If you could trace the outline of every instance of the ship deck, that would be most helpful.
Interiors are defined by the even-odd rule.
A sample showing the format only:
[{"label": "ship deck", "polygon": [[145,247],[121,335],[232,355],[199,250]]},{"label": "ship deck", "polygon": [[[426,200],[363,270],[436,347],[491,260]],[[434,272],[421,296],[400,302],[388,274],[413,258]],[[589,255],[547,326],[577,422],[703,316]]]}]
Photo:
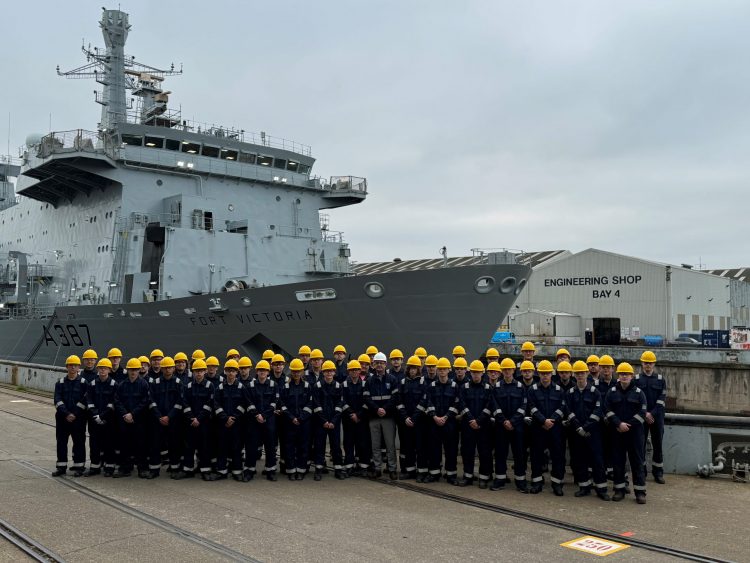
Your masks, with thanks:
[{"label": "ship deck", "polygon": [[[0,518],[65,561],[150,560],[320,561],[325,560],[370,561],[500,560],[567,561],[590,559],[592,555],[564,547],[563,543],[588,535],[618,541],[630,547],[607,555],[616,561],[748,560],[746,534],[750,486],[725,480],[669,475],[663,487],[648,480],[648,504],[640,507],[629,496],[621,503],[605,503],[593,497],[576,500],[568,473],[565,497],[557,498],[547,490],[536,496],[518,494],[512,488],[497,492],[438,484],[427,485],[353,478],[341,482],[328,475],[321,481],[288,482],[283,476],[276,484],[257,477],[252,483],[187,481],[89,478],[49,478],[55,463],[54,413],[50,399],[0,387]],[[20,561],[25,557],[15,545],[0,539],[0,561]]]}]

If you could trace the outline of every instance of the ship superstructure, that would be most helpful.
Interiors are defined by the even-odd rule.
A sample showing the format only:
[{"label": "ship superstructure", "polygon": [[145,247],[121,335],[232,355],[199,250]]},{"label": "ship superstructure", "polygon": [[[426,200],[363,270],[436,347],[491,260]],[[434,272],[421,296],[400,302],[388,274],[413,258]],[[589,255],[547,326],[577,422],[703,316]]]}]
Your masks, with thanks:
[{"label": "ship superstructure", "polygon": [[[98,131],[60,131],[28,140],[17,185],[18,201],[0,212],[0,253],[23,252],[27,266],[47,271],[43,284],[19,283],[29,296],[3,291],[6,312],[22,302],[44,312],[45,306],[148,302],[235,289],[289,283],[350,274],[349,249],[341,234],[328,230],[328,217],[319,210],[358,203],[367,196],[367,180],[347,175],[324,179],[310,175],[315,161],[308,146],[269,135],[190,121],[168,106],[169,92],[163,88],[165,78],[182,71],[157,69],[139,62],[123,51],[129,30],[128,15],[118,10],[104,10],[100,22],[107,49],[84,49],[88,64],[60,75],[71,78],[94,78],[102,87],[95,100],[103,106]],[[6,265],[24,277],[17,258]],[[137,100],[129,108],[127,99]]]}]

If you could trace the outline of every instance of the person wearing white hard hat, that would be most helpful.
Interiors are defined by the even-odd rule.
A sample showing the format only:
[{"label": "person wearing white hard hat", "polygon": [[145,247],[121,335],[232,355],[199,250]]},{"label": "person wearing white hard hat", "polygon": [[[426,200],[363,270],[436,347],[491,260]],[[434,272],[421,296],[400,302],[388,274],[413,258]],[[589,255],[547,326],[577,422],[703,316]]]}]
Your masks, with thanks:
[{"label": "person wearing white hard hat", "polygon": [[369,472],[369,478],[374,479],[382,476],[382,453],[380,448],[381,440],[385,443],[389,476],[392,481],[398,478],[395,440],[396,428],[395,422],[396,406],[398,402],[398,379],[386,371],[387,357],[381,352],[377,352],[373,358],[374,373],[365,383],[364,399],[370,418],[369,422],[371,437],[373,460],[373,466]]}]

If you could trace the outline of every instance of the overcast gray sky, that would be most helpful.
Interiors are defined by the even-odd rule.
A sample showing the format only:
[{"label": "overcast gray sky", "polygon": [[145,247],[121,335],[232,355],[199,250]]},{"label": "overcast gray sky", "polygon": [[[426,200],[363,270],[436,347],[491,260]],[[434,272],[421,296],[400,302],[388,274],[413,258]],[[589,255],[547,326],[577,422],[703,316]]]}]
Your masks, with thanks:
[{"label": "overcast gray sky", "polygon": [[[371,193],[363,204],[330,212],[333,230],[343,230],[357,261],[437,257],[441,245],[453,256],[469,254],[472,247],[533,250],[598,248],[665,262],[703,264],[710,268],[750,266],[748,182],[750,75],[748,70],[750,3],[739,1],[486,1],[286,1],[260,2],[122,1],[132,25],[127,52],[154,66],[184,63],[185,75],[168,81],[172,105],[181,104],[185,117],[267,133],[312,145],[317,175],[365,175]],[[52,113],[52,129],[95,128],[101,108],[93,102],[93,81],[67,81],[54,75],[57,63],[65,70],[84,64],[80,41],[103,47],[98,24],[102,1],[50,2],[6,2],[0,27],[0,129],[4,153],[10,112],[10,151],[15,154],[29,132],[47,132]]]}]

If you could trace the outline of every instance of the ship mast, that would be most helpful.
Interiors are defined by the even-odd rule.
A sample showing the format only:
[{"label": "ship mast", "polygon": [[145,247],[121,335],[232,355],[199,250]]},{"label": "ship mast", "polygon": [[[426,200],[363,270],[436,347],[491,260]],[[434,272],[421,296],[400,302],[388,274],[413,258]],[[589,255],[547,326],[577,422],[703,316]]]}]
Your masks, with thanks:
[{"label": "ship mast", "polygon": [[135,61],[135,57],[125,55],[124,49],[130,27],[128,20],[128,14],[119,10],[108,10],[104,9],[100,23],[106,47],[103,53],[99,48],[81,47],[88,61],[84,66],[62,73],[58,65],[57,70],[58,75],[73,79],[93,78],[104,87],[101,92],[95,92],[95,99],[102,107],[101,121],[98,126],[99,131],[109,131],[115,129],[118,123],[126,123],[128,106],[126,90],[136,90],[140,87],[138,77],[144,73],[158,80],[168,76],[181,74],[182,70],[175,71],[173,64],[169,70],[158,69]]}]

